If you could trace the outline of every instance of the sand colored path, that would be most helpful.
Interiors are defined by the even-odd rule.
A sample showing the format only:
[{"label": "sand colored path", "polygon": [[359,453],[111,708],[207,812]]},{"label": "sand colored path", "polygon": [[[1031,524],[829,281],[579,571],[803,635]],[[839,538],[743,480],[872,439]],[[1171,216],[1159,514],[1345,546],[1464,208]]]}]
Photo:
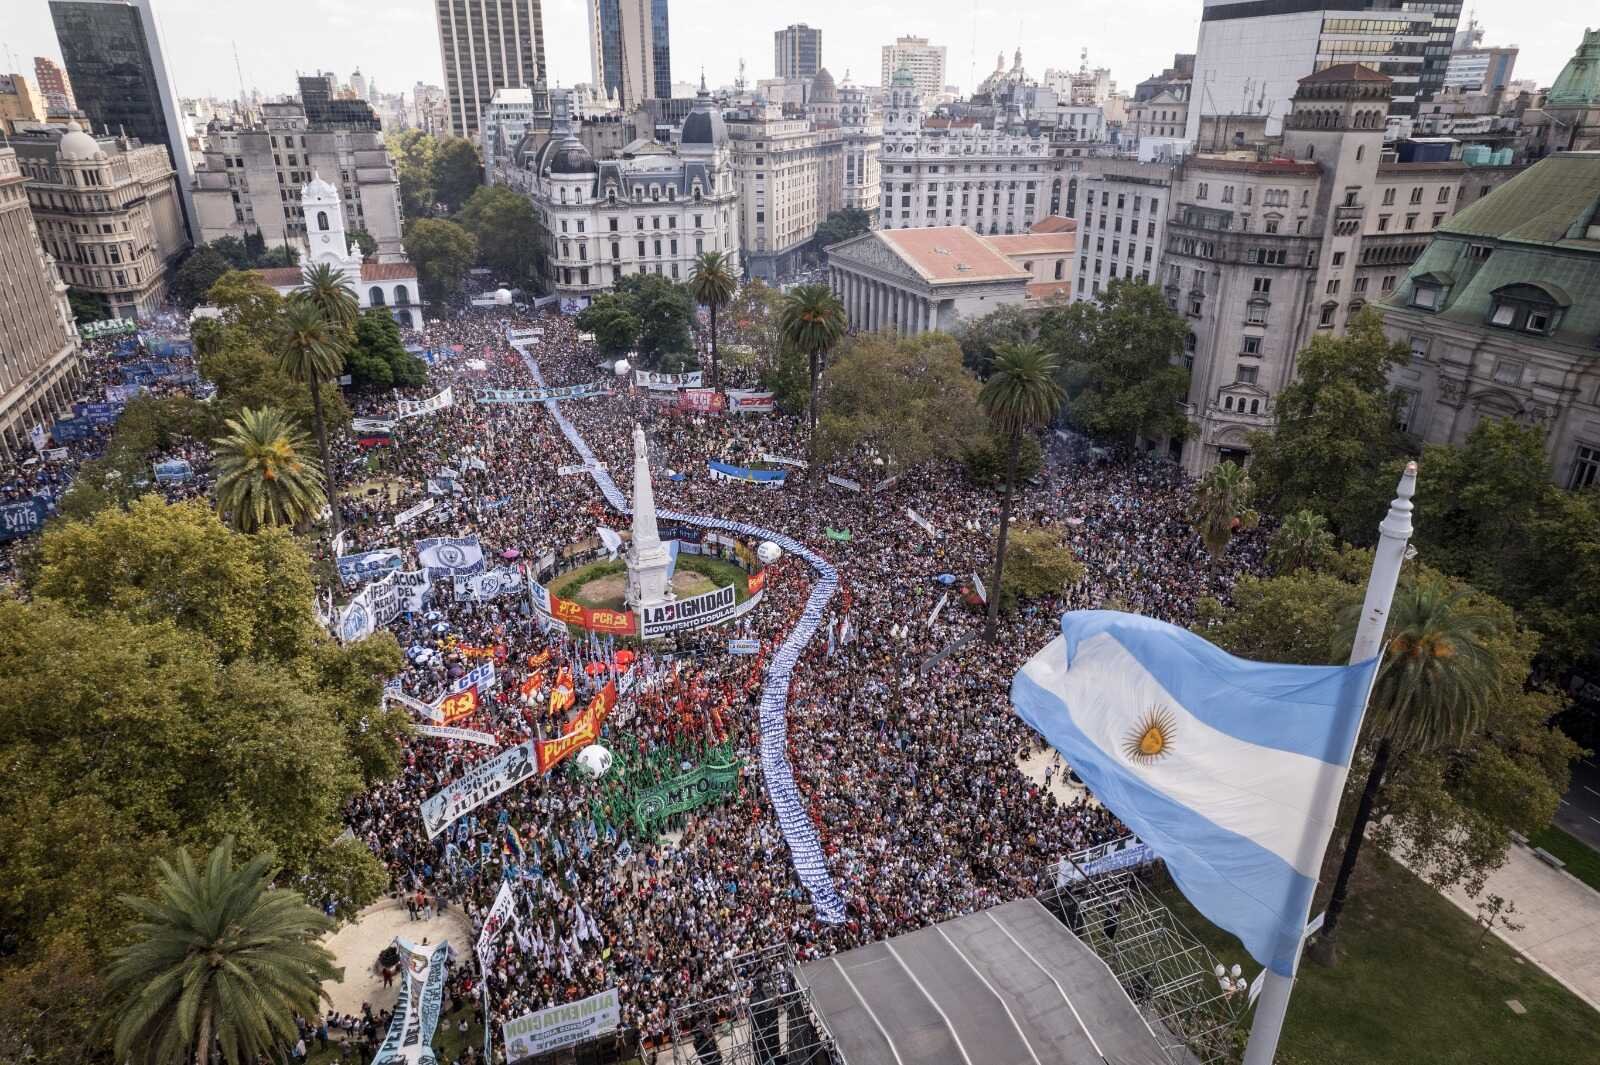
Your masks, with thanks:
[{"label": "sand colored path", "polygon": [[367,908],[351,923],[343,926],[325,942],[338,964],[344,968],[344,980],[327,982],[323,987],[331,1002],[329,1009],[343,1014],[360,1014],[362,1003],[370,1003],[374,1011],[392,1007],[397,998],[399,985],[385,988],[376,964],[377,955],[399,935],[420,945],[425,938],[430,945],[446,938],[460,957],[471,956],[472,937],[470,922],[457,907],[426,921],[413,921],[403,901],[388,899]]}]

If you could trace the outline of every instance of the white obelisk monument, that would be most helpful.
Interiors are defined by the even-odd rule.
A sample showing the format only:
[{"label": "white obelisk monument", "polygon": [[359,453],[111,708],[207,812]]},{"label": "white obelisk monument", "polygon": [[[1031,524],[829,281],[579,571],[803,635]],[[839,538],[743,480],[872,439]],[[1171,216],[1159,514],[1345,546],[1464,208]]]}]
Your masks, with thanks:
[{"label": "white obelisk monument", "polygon": [[642,428],[636,423],[633,430],[634,460],[631,543],[626,554],[627,578],[626,604],[634,609],[644,608],[674,599],[668,579],[671,561],[668,549],[660,540],[645,438]]}]

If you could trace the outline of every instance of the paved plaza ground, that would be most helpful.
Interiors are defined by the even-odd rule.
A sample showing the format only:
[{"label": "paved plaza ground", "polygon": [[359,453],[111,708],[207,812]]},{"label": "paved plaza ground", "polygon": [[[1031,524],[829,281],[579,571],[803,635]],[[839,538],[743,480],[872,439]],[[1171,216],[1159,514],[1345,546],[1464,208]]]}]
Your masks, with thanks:
[{"label": "paved plaza ground", "polygon": [[427,921],[412,920],[403,900],[387,899],[365,909],[355,921],[343,926],[326,940],[326,944],[344,970],[344,980],[323,985],[330,1000],[330,1009],[343,1014],[359,1014],[363,1003],[370,1003],[375,1011],[392,1007],[398,995],[398,983],[386,989],[375,963],[379,953],[399,936],[421,945],[424,939],[431,944],[447,938],[459,956],[468,957],[472,948],[470,923],[462,912],[454,908]]}]

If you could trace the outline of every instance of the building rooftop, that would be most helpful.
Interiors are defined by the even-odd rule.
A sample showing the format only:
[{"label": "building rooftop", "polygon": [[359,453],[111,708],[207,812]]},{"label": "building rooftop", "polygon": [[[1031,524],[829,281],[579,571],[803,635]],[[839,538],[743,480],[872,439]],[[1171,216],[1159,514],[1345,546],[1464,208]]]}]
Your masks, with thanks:
[{"label": "building rooftop", "polygon": [[1467,236],[1491,237],[1510,242],[1572,246],[1600,254],[1600,163],[1600,151],[1558,153],[1548,157],[1514,177],[1491,195],[1481,198],[1442,224],[1439,232]]},{"label": "building rooftop", "polygon": [[1030,228],[1030,233],[1044,233],[1077,232],[1077,220],[1057,215],[1049,215],[1034,223]]},{"label": "building rooftop", "polygon": [[878,230],[874,235],[929,282],[1027,279],[1030,275],[1012,262],[987,239],[962,226]]},{"label": "building rooftop", "polygon": [[1076,250],[1076,230],[1039,232],[1011,235],[993,235],[982,238],[1001,253],[1008,256],[1027,255],[1046,255],[1054,253],[1070,254]]},{"label": "building rooftop", "polygon": [[[416,268],[409,263],[364,263],[361,267],[361,282],[366,283],[388,281],[414,280],[417,276]],[[256,269],[252,271],[268,285],[274,288],[291,288],[300,285],[303,280],[303,270],[301,266]]]},{"label": "building rooftop", "polygon": [[1388,83],[1392,81],[1390,77],[1359,63],[1341,63],[1329,67],[1299,79],[1299,84],[1338,83],[1356,81],[1361,82]]}]

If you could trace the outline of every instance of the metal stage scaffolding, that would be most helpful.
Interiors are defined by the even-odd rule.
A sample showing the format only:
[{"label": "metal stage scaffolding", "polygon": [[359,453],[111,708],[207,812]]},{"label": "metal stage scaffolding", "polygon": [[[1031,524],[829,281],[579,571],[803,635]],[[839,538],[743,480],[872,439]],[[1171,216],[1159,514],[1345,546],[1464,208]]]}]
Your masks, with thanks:
[{"label": "metal stage scaffolding", "polygon": [[1216,974],[1217,960],[1149,888],[1134,868],[1085,875],[1049,888],[1038,896],[1039,901],[1104,961],[1122,988],[1146,1019],[1173,1065],[1220,1065],[1237,1060],[1235,1036],[1248,1005],[1246,989],[1224,990]]},{"label": "metal stage scaffolding", "polygon": [[798,966],[790,945],[778,942],[723,962],[725,982],[735,989],[730,993],[671,1008],[671,1045],[656,1056],[657,1063],[671,1062],[675,1065],[846,1065],[835,1041],[814,1009],[798,973]]}]

